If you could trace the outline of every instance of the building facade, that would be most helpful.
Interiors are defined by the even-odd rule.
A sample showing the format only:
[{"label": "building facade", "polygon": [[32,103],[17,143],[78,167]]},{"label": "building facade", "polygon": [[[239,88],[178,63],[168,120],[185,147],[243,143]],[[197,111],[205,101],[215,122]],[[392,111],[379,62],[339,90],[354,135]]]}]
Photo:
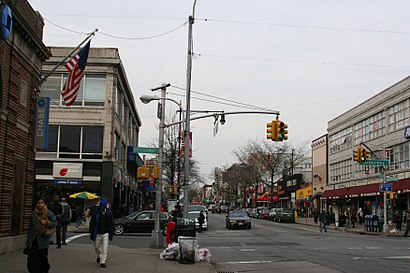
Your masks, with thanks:
[{"label": "building facade", "polygon": [[320,212],[324,207],[324,205],[320,198],[326,189],[328,178],[327,176],[328,172],[328,135],[326,134],[312,141],[311,147],[312,149],[312,174],[313,200],[313,204],[314,208],[317,208]]},{"label": "building facade", "polygon": [[[377,214],[381,216],[381,211],[387,206],[389,221],[394,212],[409,208],[410,201],[409,197],[410,189],[410,166],[408,132],[410,112],[410,76],[404,79],[341,115],[328,123],[328,140],[329,144],[328,179],[327,191],[322,195],[322,199],[326,200],[328,204],[336,210],[336,216],[342,215],[348,206],[354,210],[362,208],[366,214]],[[353,150],[360,147],[368,149],[372,152],[371,159],[386,159],[390,161],[386,167],[380,166],[366,166],[353,161]],[[393,192],[387,196],[389,197],[386,205],[383,200],[383,193],[378,189],[383,181],[391,181]]]},{"label": "building facade", "polygon": [[[45,195],[47,199],[56,193],[62,196],[68,196],[73,193],[87,191],[108,199],[117,217],[120,209],[125,203],[127,207],[137,205],[141,197],[136,179],[137,167],[143,164],[137,153],[130,157],[129,147],[138,147],[139,130],[142,123],[136,107],[134,99],[118,50],[114,48],[91,48],[80,89],[75,103],[69,107],[65,106],[60,93],[68,75],[66,70],[62,65],[42,84],[42,97],[50,97],[50,108],[48,148],[36,150],[36,167],[35,188],[36,194]],[[71,52],[73,48],[50,47],[52,57],[43,66],[43,74],[47,75],[61,60]],[[75,200],[69,199],[72,205],[81,205]]]},{"label": "building facade", "polygon": [[25,243],[29,217],[32,207],[32,198],[34,178],[34,161],[35,155],[33,147],[34,117],[35,101],[37,94],[36,90],[38,86],[42,63],[50,56],[49,52],[42,41],[44,21],[40,15],[34,11],[27,1],[8,1],[1,0],[0,5],[2,11],[7,4],[10,11],[8,21],[12,35],[0,38],[0,254],[23,248]]}]

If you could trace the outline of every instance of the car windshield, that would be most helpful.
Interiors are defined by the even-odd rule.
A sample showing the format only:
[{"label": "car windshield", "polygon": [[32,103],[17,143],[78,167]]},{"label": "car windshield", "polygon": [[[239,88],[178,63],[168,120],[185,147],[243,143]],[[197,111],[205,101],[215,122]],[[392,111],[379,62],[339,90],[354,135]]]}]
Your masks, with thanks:
[{"label": "car windshield", "polygon": [[284,208],[283,211],[283,213],[293,213],[293,209],[288,208]]},{"label": "car windshield", "polygon": [[247,217],[247,216],[244,212],[240,211],[233,211],[235,212],[230,212],[230,217]]},{"label": "car windshield", "polygon": [[200,212],[198,211],[192,211],[188,213],[188,219],[195,219],[199,217]]},{"label": "car windshield", "polygon": [[137,214],[141,212],[138,211],[136,212],[134,212],[126,216],[125,217],[125,218],[130,219],[134,219]]}]

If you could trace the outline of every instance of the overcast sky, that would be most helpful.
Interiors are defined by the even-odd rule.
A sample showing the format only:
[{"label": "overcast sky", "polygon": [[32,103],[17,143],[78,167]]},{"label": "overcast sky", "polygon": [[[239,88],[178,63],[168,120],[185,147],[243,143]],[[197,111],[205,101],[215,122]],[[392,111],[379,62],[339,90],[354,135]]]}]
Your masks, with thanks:
[{"label": "overcast sky", "polygon": [[[250,111],[260,107],[280,111],[280,119],[289,125],[289,144],[296,145],[309,142],[326,133],[328,121],[338,116],[409,75],[410,67],[410,0],[390,0],[301,0],[297,1],[253,0],[198,0],[195,11],[196,22],[193,26],[193,48],[192,90],[209,96],[192,93],[191,109],[198,110]],[[156,103],[142,104],[138,98],[144,94],[152,94],[151,89],[165,83],[172,83],[167,96],[176,100],[182,100],[184,109],[186,78],[188,25],[184,25],[192,11],[194,0],[155,0],[83,1],[30,0],[31,5],[45,18],[44,43],[48,46],[75,46],[83,40],[87,32],[100,29],[91,43],[91,47],[115,47],[119,49],[143,124],[141,128],[140,146],[147,146],[158,138],[156,111]],[[217,135],[213,138],[213,118],[190,122],[193,135],[193,157],[200,163],[202,175],[206,178],[214,167],[227,165],[236,162],[232,151],[243,146],[249,141],[266,139],[266,124],[276,117],[269,115],[237,115],[226,117],[226,124],[220,127]],[[168,101],[166,105],[167,112],[177,110],[177,105]],[[251,109],[232,106],[234,102],[251,105]],[[171,33],[153,38],[174,29]]]}]

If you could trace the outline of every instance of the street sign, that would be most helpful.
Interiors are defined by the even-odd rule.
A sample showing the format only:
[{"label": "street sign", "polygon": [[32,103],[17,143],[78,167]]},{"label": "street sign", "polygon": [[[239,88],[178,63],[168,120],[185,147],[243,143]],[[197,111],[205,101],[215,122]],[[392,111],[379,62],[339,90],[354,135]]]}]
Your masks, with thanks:
[{"label": "street sign", "polygon": [[379,190],[382,192],[392,192],[392,184],[390,183],[381,183],[379,187]]},{"label": "street sign", "polygon": [[379,159],[381,160],[377,159],[370,159],[372,160],[368,160],[364,162],[360,163],[360,165],[371,166],[388,166],[390,162],[388,161],[390,160]]},{"label": "street sign", "polygon": [[390,182],[393,181],[397,181],[400,179],[397,177],[387,177],[386,180],[386,181]]},{"label": "street sign", "polygon": [[137,153],[144,153],[155,154],[159,153],[156,151],[158,150],[157,148],[141,147],[137,147],[136,150]]}]

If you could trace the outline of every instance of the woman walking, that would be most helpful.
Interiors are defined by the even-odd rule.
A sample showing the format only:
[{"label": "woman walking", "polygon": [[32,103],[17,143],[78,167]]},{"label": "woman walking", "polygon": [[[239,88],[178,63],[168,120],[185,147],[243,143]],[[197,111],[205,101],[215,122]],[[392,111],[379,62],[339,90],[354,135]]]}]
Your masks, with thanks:
[{"label": "woman walking", "polygon": [[31,213],[29,221],[29,230],[26,245],[25,253],[28,254],[27,263],[27,268],[30,273],[39,273],[48,272],[50,268],[50,265],[48,261],[48,250],[50,243],[50,229],[56,227],[57,223],[55,215],[50,211],[48,210],[43,198],[39,198],[36,203],[34,211]]}]

